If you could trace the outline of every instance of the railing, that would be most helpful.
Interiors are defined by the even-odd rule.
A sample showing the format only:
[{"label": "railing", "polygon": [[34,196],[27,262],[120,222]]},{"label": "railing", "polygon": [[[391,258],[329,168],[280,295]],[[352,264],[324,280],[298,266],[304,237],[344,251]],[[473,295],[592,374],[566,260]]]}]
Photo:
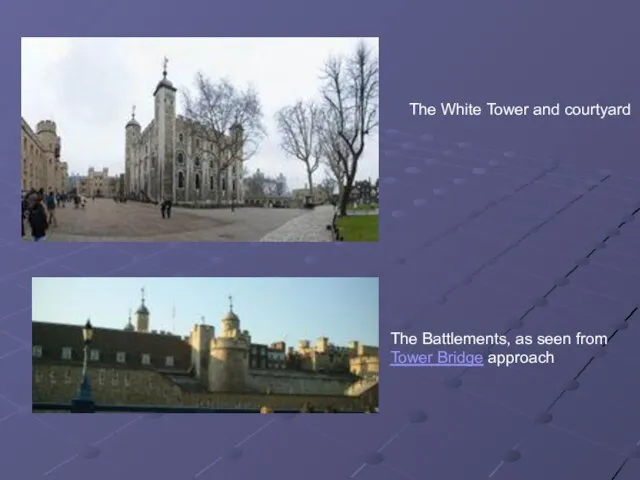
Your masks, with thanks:
[{"label": "railing", "polygon": [[[103,405],[95,404],[88,407],[78,408],[74,404],[66,403],[33,403],[32,408],[32,412],[59,412],[82,413],[114,413],[118,412],[123,413],[149,413],[164,414],[187,413],[260,413],[262,409],[245,409],[241,408],[223,409],[192,407],[155,406],[145,405]],[[270,413],[301,413],[301,410],[276,410],[270,410]],[[333,412],[336,413],[361,413],[356,411],[346,411],[344,412]],[[315,413],[325,413],[320,410]]]},{"label": "railing", "polygon": [[336,209],[332,217],[331,224],[327,225],[327,229],[331,231],[332,239],[334,241],[343,241],[343,238],[337,225],[338,213],[337,209]]}]

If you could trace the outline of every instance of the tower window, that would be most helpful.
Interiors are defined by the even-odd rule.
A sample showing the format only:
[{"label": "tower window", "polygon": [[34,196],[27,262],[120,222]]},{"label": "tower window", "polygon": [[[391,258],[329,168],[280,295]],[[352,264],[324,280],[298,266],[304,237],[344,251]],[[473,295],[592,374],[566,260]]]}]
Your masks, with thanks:
[{"label": "tower window", "polygon": [[200,161],[199,157],[196,157],[194,163],[196,167],[200,167],[201,164]]},{"label": "tower window", "polygon": [[183,164],[184,162],[184,155],[182,153],[178,153],[177,158],[177,163],[179,164]]},{"label": "tower window", "polygon": [[32,353],[33,357],[39,358],[42,357],[42,346],[36,345],[35,344],[32,348]]},{"label": "tower window", "polygon": [[179,173],[178,171],[178,188],[183,189],[184,187],[185,180],[184,178],[184,174],[181,170]]},{"label": "tower window", "polygon": [[167,356],[165,360],[165,365],[168,367],[173,367],[174,365],[174,357],[172,356]]},{"label": "tower window", "polygon": [[209,179],[210,181],[210,189],[213,190],[214,190],[214,177],[212,176],[211,175]]},{"label": "tower window", "polygon": [[200,176],[201,175],[197,174],[195,176],[195,186],[196,190],[199,190],[200,188]]},{"label": "tower window", "polygon": [[90,352],[90,360],[95,361],[99,361],[100,357],[99,351],[94,349],[93,348]]},{"label": "tower window", "polygon": [[65,360],[71,360],[72,356],[72,349],[69,347],[63,347],[62,350],[62,359]]},{"label": "tower window", "polygon": [[145,365],[150,365],[150,355],[148,354],[142,354],[141,361],[142,364]]},{"label": "tower window", "polygon": [[178,137],[179,138],[179,142],[182,143],[184,139],[183,135],[181,132]]},{"label": "tower window", "polygon": [[117,352],[116,357],[116,361],[119,363],[125,363],[126,361],[126,353],[124,352]]}]

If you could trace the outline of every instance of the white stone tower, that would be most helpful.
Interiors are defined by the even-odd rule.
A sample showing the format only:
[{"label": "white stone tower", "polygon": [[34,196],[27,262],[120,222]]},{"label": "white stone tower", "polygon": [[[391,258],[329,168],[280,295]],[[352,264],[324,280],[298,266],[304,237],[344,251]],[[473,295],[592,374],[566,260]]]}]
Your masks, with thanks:
[{"label": "white stone tower", "polygon": [[138,190],[137,181],[137,177],[134,171],[136,167],[137,161],[138,146],[140,141],[141,133],[141,127],[135,118],[135,106],[132,107],[132,116],[125,128],[126,132],[125,149],[125,194],[128,194]]},{"label": "white stone tower", "polygon": [[176,89],[167,78],[167,68],[168,60],[165,56],[163,67],[163,78],[158,84],[154,92],[155,102],[155,127],[157,131],[157,142],[158,148],[157,157],[151,159],[151,178],[158,181],[158,185],[150,185],[148,195],[158,200],[168,197],[175,198],[174,185],[174,175],[176,123]]},{"label": "white stone tower", "polygon": [[221,322],[221,333],[211,341],[209,369],[209,390],[221,392],[240,392],[248,390],[248,356],[251,340],[248,332],[240,330],[240,319],[233,311],[232,297],[229,297],[230,303],[230,310],[223,318]]},{"label": "white stone tower", "polygon": [[213,326],[205,323],[203,316],[200,323],[193,326],[191,331],[190,342],[192,359],[191,359],[195,377],[201,381],[204,385],[208,385],[208,374],[210,359],[209,357],[210,353],[211,342],[215,335],[215,330]]},{"label": "white stone tower", "polygon": [[143,287],[141,290],[141,304],[136,313],[136,332],[147,333],[149,332],[149,319],[150,313],[148,309],[145,304],[145,291]]}]

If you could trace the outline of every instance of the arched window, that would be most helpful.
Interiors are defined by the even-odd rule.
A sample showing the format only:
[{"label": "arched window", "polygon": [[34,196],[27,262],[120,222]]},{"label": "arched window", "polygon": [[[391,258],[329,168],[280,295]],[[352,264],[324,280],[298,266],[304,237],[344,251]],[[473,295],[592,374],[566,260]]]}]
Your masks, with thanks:
[{"label": "arched window", "polygon": [[177,158],[177,163],[181,165],[184,164],[184,157],[183,153],[178,153]]},{"label": "arched window", "polygon": [[200,161],[199,157],[196,157],[194,161],[196,167],[200,167]]},{"label": "arched window", "polygon": [[199,190],[200,188],[200,176],[201,175],[197,174],[195,176],[195,186],[196,190]]},{"label": "arched window", "polygon": [[222,191],[226,191],[226,178],[222,178],[222,183],[221,188],[222,186]]},{"label": "arched window", "polygon": [[184,138],[182,133],[180,133],[179,136],[179,142],[182,143]]},{"label": "arched window", "polygon": [[178,188],[184,188],[185,179],[184,178],[184,174],[181,170],[179,173],[178,171]]},{"label": "arched window", "polygon": [[212,171],[214,167],[214,162],[212,160],[210,161],[209,162],[209,167]]},{"label": "arched window", "polygon": [[210,183],[210,190],[214,190],[214,177],[212,176],[211,175],[209,179]]}]

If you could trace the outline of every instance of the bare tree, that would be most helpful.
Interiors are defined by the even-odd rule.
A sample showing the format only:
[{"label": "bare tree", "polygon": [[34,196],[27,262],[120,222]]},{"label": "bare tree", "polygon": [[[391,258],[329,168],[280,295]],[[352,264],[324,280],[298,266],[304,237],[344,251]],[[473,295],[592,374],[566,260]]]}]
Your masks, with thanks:
[{"label": "bare tree", "polygon": [[318,127],[318,135],[319,145],[322,161],[326,167],[327,174],[334,180],[338,190],[339,203],[341,202],[344,194],[345,178],[345,165],[348,165],[351,153],[348,147],[338,133],[337,125],[332,119],[331,112],[324,111],[320,117],[320,121]]},{"label": "bare tree", "polygon": [[378,126],[379,66],[378,56],[362,41],[350,58],[331,58],[324,67],[324,86],[322,91],[329,121],[335,124],[337,134],[349,152],[349,156],[340,158],[345,177],[344,188],[340,201],[339,210],[341,215],[346,215],[346,209],[356,176],[358,163],[365,149],[366,139]]},{"label": "bare tree", "polygon": [[338,183],[334,176],[329,172],[325,172],[325,176],[319,184],[318,186],[324,193],[327,199],[330,200],[332,199],[334,192]]},{"label": "bare tree", "polygon": [[311,102],[298,101],[293,105],[282,108],[276,115],[276,120],[281,138],[281,147],[286,154],[303,162],[305,166],[308,180],[308,186],[311,197],[313,198],[313,174],[320,166],[320,149],[317,140],[317,129],[319,117],[319,109]]},{"label": "bare tree", "polygon": [[[237,194],[239,179],[243,170],[243,164],[255,154],[265,134],[261,104],[257,92],[251,88],[240,90],[225,79],[215,82],[200,73],[195,78],[195,94],[184,92],[185,115],[189,130],[189,135],[195,139],[194,149],[200,158],[213,162],[213,173],[216,183],[216,200],[219,205],[223,197],[233,200]],[[227,178],[229,169],[236,170],[231,186],[222,181]]]}]

